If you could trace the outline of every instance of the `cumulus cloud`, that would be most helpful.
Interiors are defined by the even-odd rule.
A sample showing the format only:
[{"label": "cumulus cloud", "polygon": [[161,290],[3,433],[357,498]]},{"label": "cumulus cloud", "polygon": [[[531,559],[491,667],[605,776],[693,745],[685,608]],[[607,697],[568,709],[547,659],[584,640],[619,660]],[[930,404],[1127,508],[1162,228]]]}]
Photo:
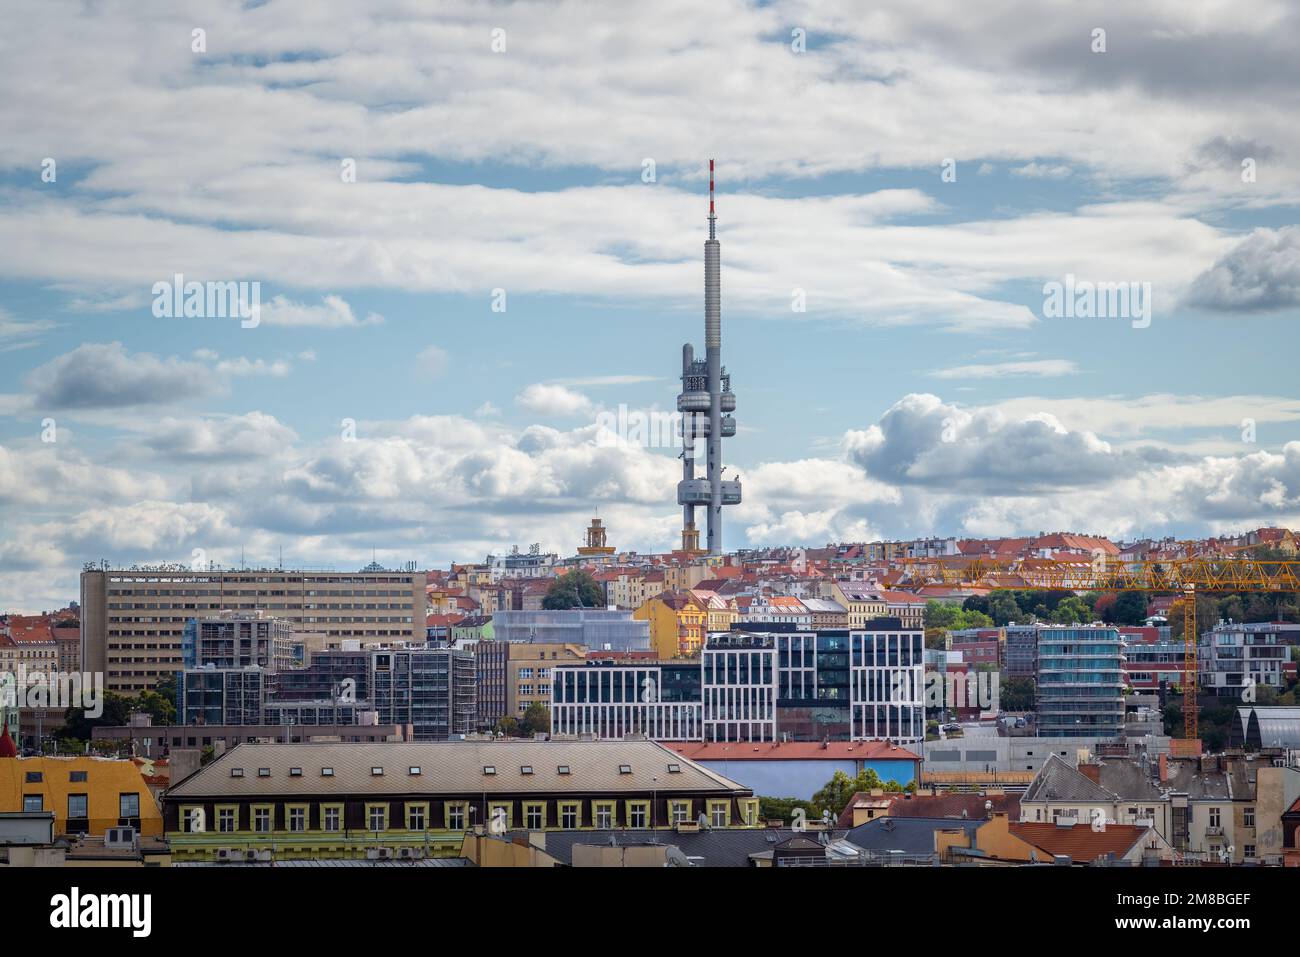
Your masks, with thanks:
[{"label": "cumulus cloud", "polygon": [[515,402],[522,408],[530,412],[542,415],[560,417],[571,417],[591,414],[594,410],[594,406],[590,399],[581,393],[558,384],[536,383],[524,388],[515,398]]},{"label": "cumulus cloud", "polygon": [[1196,277],[1188,293],[1189,305],[1232,313],[1268,312],[1300,306],[1300,228],[1289,226],[1279,229],[1257,229],[1230,250],[1207,270]]},{"label": "cumulus cloud", "polygon": [[218,395],[224,390],[223,377],[259,375],[284,377],[292,370],[284,360],[251,359],[246,357],[221,359],[214,350],[196,349],[194,361],[142,352],[130,352],[118,341],[106,343],[84,343],[32,371],[24,379],[36,407],[47,410],[101,410],[169,404]]},{"label": "cumulus cloud", "polygon": [[150,428],[143,441],[146,446],[167,457],[193,461],[227,461],[245,459],[259,459],[279,455],[287,451],[297,439],[295,432],[283,425],[273,416],[259,412],[251,412],[242,415],[184,419],[167,416]]}]

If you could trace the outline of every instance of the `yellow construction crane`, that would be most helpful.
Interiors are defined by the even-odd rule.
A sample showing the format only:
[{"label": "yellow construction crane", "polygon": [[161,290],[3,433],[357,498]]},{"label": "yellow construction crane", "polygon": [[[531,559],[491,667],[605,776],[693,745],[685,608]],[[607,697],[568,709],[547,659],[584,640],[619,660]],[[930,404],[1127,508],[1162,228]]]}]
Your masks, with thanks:
[{"label": "yellow construction crane", "polygon": [[1196,594],[1202,592],[1300,592],[1300,560],[1259,559],[1247,556],[1209,556],[1151,560],[1124,560],[1100,552],[1092,556],[1067,556],[1007,560],[955,557],[904,560],[913,585],[938,584],[1007,590],[1131,591],[1170,592],[1182,595],[1185,650],[1183,703],[1185,738],[1190,741],[1198,739]]}]

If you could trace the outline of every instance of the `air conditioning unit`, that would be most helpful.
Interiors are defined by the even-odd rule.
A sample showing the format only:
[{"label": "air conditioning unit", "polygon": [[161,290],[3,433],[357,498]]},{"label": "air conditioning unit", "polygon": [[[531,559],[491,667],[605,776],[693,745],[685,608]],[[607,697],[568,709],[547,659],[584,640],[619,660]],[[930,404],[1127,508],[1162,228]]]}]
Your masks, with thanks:
[{"label": "air conditioning unit", "polygon": [[250,863],[256,863],[259,859],[259,852],[255,849],[248,849],[244,851],[243,857],[245,862]]},{"label": "air conditioning unit", "polygon": [[392,848],[379,847],[377,848],[367,848],[367,859],[372,860],[388,860],[392,858]]},{"label": "air conditioning unit", "polygon": [[218,848],[215,853],[217,862],[229,862],[237,860],[242,856],[242,852],[238,849],[226,848]]},{"label": "air conditioning unit", "polygon": [[398,854],[398,858],[402,860],[412,860],[421,859],[425,856],[422,848],[404,847],[399,849]]},{"label": "air conditioning unit", "polygon": [[261,849],[256,852],[257,857],[255,858],[260,862],[271,862],[272,858],[272,851],[269,849]]},{"label": "air conditioning unit", "polygon": [[128,848],[133,849],[136,845],[136,828],[125,826],[121,827],[113,827],[105,829],[104,843],[106,848]]}]

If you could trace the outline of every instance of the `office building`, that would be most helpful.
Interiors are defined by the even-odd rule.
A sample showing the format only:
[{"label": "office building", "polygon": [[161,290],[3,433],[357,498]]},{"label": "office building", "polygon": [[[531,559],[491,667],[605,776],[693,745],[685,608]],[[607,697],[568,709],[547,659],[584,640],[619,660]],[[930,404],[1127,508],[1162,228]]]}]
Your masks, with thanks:
[{"label": "office building", "polygon": [[650,649],[650,630],[647,622],[634,620],[630,611],[616,609],[577,609],[540,611],[498,610],[493,617],[493,637],[497,641],[581,645],[591,650],[606,651],[636,651]]},{"label": "office building", "polygon": [[350,573],[329,571],[290,571],[281,569],[193,571],[175,566],[110,569],[89,567],[81,573],[82,670],[104,673],[106,689],[130,695],[155,686],[159,678],[182,670],[184,629],[189,620],[208,618],[222,611],[243,612],[263,611],[274,618],[287,619],[297,632],[321,632],[330,646],[352,638],[364,644],[424,641],[425,626],[425,575],[417,572],[371,571]]}]

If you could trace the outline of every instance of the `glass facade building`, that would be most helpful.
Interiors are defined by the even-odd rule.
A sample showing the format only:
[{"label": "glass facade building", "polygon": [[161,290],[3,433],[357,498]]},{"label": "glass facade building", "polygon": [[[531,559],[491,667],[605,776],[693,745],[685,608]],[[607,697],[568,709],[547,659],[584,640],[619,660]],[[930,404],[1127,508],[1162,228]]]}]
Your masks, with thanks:
[{"label": "glass facade building", "polygon": [[1123,734],[1125,713],[1124,643],[1117,628],[1101,626],[1039,626],[1037,678],[1037,730],[1039,736],[1060,737],[1117,738]]}]

